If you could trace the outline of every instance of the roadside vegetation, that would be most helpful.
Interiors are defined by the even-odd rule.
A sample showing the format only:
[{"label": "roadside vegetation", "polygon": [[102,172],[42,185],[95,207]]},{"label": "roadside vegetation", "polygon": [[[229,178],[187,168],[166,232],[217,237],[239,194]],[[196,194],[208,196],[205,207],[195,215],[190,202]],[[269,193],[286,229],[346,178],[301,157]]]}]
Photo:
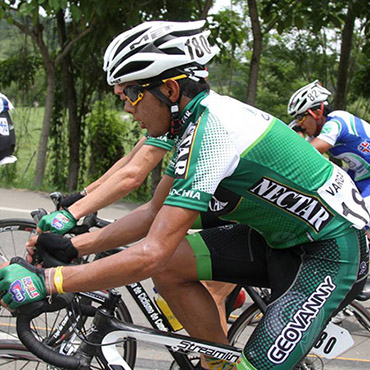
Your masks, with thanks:
[{"label": "roadside vegetation", "polygon": [[[104,51],[111,39],[121,32],[145,20],[159,19],[184,21],[206,18],[212,33],[212,42],[219,45],[221,53],[210,65],[210,84],[217,92],[228,95],[267,111],[289,124],[290,119],[285,110],[290,95],[298,88],[318,78],[333,93],[332,104],[334,108],[347,110],[370,122],[370,63],[370,3],[366,0],[335,1],[281,0],[232,0],[229,6],[214,13],[212,0],[193,0],[183,3],[160,0],[139,1],[93,0],[82,2],[75,0],[20,0],[0,2],[0,91],[7,95],[17,108],[12,115],[17,135],[16,164],[0,167],[0,186],[69,192],[80,189],[98,177],[119,158],[129,152],[143,133],[128,115],[124,114],[122,104],[106,83],[102,65]],[[131,195],[131,201],[144,202],[150,197],[168,161],[167,157],[138,190]]]}]

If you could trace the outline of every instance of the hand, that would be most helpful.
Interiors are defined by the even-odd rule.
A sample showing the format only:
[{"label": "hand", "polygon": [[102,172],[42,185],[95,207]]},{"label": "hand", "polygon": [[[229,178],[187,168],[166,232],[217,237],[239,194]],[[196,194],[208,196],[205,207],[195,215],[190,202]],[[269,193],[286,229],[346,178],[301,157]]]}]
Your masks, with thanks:
[{"label": "hand", "polygon": [[2,297],[1,304],[5,307],[13,310],[21,306],[44,299],[47,295],[47,290],[46,290],[44,269],[38,268],[29,264],[23,259],[19,257],[15,257],[11,259],[10,264],[0,269],[0,291],[5,292],[5,293]]},{"label": "hand", "polygon": [[71,213],[66,209],[61,209],[63,210],[55,211],[42,217],[40,221],[37,226],[41,231],[49,231],[53,232],[57,234],[64,234],[77,225],[77,221]]},{"label": "hand", "polygon": [[70,194],[64,197],[62,201],[60,203],[60,207],[63,208],[67,208],[69,207],[76,202],[84,197],[80,192],[75,193],[71,194]]},{"label": "hand", "polygon": [[33,262],[34,248],[36,244],[41,246],[47,253],[56,258],[59,262],[69,263],[74,259],[78,257],[78,251],[73,245],[71,239],[52,233],[42,233],[41,235],[32,238],[28,241],[26,245],[28,254],[26,257],[27,261],[31,263]]}]

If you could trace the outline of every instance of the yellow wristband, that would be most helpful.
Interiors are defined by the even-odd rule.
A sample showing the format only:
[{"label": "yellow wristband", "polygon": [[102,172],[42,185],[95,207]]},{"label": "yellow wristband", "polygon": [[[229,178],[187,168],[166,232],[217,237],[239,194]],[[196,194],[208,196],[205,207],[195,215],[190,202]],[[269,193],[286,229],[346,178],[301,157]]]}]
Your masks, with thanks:
[{"label": "yellow wristband", "polygon": [[55,271],[54,278],[54,284],[56,288],[58,294],[65,294],[64,290],[63,289],[63,276],[62,272],[63,266],[58,266]]}]

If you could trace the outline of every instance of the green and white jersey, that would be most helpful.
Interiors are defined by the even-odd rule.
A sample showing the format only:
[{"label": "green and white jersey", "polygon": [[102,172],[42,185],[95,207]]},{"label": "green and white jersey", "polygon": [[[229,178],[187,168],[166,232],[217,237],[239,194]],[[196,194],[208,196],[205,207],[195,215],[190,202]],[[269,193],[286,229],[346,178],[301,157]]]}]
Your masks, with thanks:
[{"label": "green and white jersey", "polygon": [[156,147],[157,147],[170,151],[173,149],[174,145],[174,140],[168,138],[167,135],[159,136],[161,137],[152,137],[148,135],[146,135],[146,140],[144,144],[145,145],[150,145]]},{"label": "green and white jersey", "polygon": [[[174,178],[174,184],[164,204],[205,212],[209,207],[224,218],[247,224],[260,232],[273,248],[284,248],[315,240],[332,238],[347,232],[350,226],[361,228],[367,223],[369,218],[361,197],[349,176],[322,156],[319,152],[282,122],[271,115],[233,99],[212,92],[209,94],[201,93],[188,104],[182,113],[184,128],[176,141],[176,151],[165,173]],[[222,201],[217,198],[218,192],[223,194]]]}]

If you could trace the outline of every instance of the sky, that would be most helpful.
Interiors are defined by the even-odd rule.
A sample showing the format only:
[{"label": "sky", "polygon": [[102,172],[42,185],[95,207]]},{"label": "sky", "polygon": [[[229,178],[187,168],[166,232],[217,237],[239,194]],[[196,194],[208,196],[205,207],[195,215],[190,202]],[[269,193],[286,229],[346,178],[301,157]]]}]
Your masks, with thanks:
[{"label": "sky", "polygon": [[229,7],[231,2],[231,0],[216,0],[214,6],[212,7],[212,11],[214,12],[218,12],[220,10],[225,7]]}]

